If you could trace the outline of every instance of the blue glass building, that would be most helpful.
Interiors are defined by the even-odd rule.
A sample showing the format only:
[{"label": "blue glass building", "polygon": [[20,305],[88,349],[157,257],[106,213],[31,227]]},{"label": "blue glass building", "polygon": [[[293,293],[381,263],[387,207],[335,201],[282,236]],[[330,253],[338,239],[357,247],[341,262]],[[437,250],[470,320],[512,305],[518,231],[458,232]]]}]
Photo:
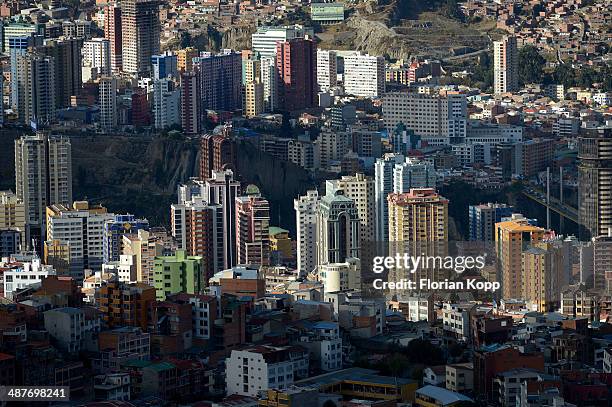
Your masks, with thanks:
[{"label": "blue glass building", "polygon": [[138,219],[133,215],[128,214],[124,215],[115,215],[114,219],[106,222],[104,226],[103,243],[103,262],[118,261],[122,251],[122,239],[124,235],[133,234],[137,234],[139,230],[149,230],[149,223],[147,219]]},{"label": "blue glass building", "polygon": [[153,80],[157,80],[166,78],[169,76],[176,77],[178,73],[177,62],[177,56],[172,54],[164,54],[160,55],[155,55],[151,57],[151,61],[153,68]]},{"label": "blue glass building", "polygon": [[8,257],[13,254],[16,254],[20,252],[21,238],[21,231],[14,229],[6,229],[4,230],[0,230],[0,258],[4,257]]},{"label": "blue glass building", "polygon": [[18,91],[19,87],[17,81],[18,81],[17,68],[17,58],[26,54],[29,46],[31,46],[33,42],[32,36],[24,36],[22,37],[12,37],[8,39],[11,73],[11,85],[10,104],[12,109],[16,111],[18,110],[19,99],[19,95]]},{"label": "blue glass building", "polygon": [[391,143],[393,148],[393,152],[399,154],[408,155],[409,151],[412,150],[417,149],[421,147],[421,135],[415,135],[414,131],[406,128],[404,124],[400,122],[393,131],[391,135]]},{"label": "blue glass building", "polygon": [[469,241],[491,241],[495,240],[495,223],[501,222],[503,218],[510,217],[514,211],[514,207],[505,204],[493,203],[486,203],[488,204],[472,205],[469,206]]}]

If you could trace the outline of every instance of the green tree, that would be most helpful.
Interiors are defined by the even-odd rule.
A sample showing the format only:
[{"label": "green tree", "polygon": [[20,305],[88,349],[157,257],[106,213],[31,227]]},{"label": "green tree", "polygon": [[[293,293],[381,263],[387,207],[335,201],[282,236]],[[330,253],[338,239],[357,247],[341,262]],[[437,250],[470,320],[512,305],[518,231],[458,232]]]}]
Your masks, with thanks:
[{"label": "green tree", "polygon": [[562,84],[566,86],[566,87],[570,87],[574,85],[575,81],[575,74],[574,69],[572,69],[570,65],[566,64],[560,64],[556,66],[554,71],[552,75],[555,83]]},{"label": "green tree", "polygon": [[180,35],[180,46],[182,49],[190,47],[192,42],[192,38],[191,34],[187,31],[182,31]]},{"label": "green tree", "polygon": [[612,66],[610,65],[606,65],[606,66],[603,70],[603,74],[602,74],[604,79],[603,82],[603,87],[605,91],[610,92],[612,91]]},{"label": "green tree", "polygon": [[85,168],[84,167],[79,165],[77,169],[77,181],[78,185],[82,187],[85,186],[88,180],[87,172]]},{"label": "green tree", "polygon": [[446,7],[446,13],[448,17],[461,20],[463,17],[463,15],[458,5],[457,0],[447,0]]},{"label": "green tree", "polygon": [[409,359],[404,355],[400,353],[392,353],[387,356],[376,364],[375,368],[381,372],[382,374],[397,377],[402,377],[404,372],[409,367],[410,363]]},{"label": "green tree", "polygon": [[528,45],[521,48],[518,55],[519,73],[519,81],[521,85],[532,83],[540,83],[544,76],[544,68],[546,61],[544,57],[538,52],[537,48]]},{"label": "green tree", "polygon": [[406,350],[409,360],[414,363],[420,363],[428,365],[438,365],[444,362],[442,351],[439,347],[433,345],[430,341],[421,339],[414,339],[408,343]]},{"label": "green tree", "polygon": [[480,87],[483,91],[487,91],[488,89],[492,88],[493,84],[493,79],[494,75],[493,68],[493,64],[491,63],[492,55],[487,53],[483,53],[478,58],[478,63],[475,65],[473,74],[471,78],[471,85]]},{"label": "green tree", "polygon": [[552,80],[556,83],[562,84],[567,87],[577,86],[590,88],[593,84],[597,83],[602,84],[602,89],[605,91],[612,91],[612,66],[608,65],[599,68],[595,68],[586,66],[582,66],[578,68],[574,68],[569,64],[558,64],[552,74]]}]

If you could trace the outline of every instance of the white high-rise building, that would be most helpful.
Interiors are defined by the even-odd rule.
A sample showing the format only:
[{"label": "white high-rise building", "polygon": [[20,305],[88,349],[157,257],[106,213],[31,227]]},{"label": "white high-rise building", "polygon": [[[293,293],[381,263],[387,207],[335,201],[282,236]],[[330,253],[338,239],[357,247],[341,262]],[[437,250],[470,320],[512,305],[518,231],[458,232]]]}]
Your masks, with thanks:
[{"label": "white high-rise building", "polygon": [[317,141],[317,146],[321,168],[326,168],[333,161],[342,159],[349,152],[349,134],[344,131],[338,131],[337,129],[326,126],[321,128]]},{"label": "white high-rise building", "polygon": [[84,66],[97,69],[98,76],[107,76],[111,75],[111,64],[110,41],[104,38],[94,38],[84,42],[82,50],[82,62]]},{"label": "white high-rise building", "polygon": [[388,241],[388,207],[387,196],[394,191],[394,183],[393,172],[396,164],[401,164],[404,160],[404,156],[400,154],[385,154],[384,157],[377,159],[375,166],[375,195],[376,217],[376,240],[381,244],[379,248],[383,249],[387,246],[383,243]]},{"label": "white high-rise building", "polygon": [[69,205],[72,201],[72,174],[71,145],[69,139],[61,136],[47,136],[41,133],[31,136],[25,136],[15,141],[16,196],[22,200],[25,206],[26,224],[28,231],[35,229],[34,235],[44,237],[45,229],[45,210],[47,206],[55,204]]},{"label": "white high-rise building", "polygon": [[154,92],[153,97],[153,110],[155,127],[158,129],[163,129],[173,125],[181,125],[181,119],[180,110],[181,96],[180,89],[176,88],[175,84],[171,79],[164,78],[154,82],[153,88]]},{"label": "white high-rise building", "polygon": [[444,145],[462,143],[466,136],[467,103],[465,94],[457,92],[444,92],[434,95],[430,95],[411,92],[391,92],[384,95],[382,107],[385,127],[389,132],[393,131],[399,123],[403,123],[408,130],[413,130],[415,134],[432,145]]},{"label": "white high-rise building", "polygon": [[499,94],[516,91],[519,87],[518,82],[518,50],[516,37],[512,36],[506,36],[500,41],[494,41],[494,90],[495,94]]},{"label": "white high-rise building", "polygon": [[41,134],[34,136],[25,136],[15,141],[15,163],[16,185],[16,195],[25,204],[25,219],[28,229],[33,225],[42,232],[44,221],[44,211],[48,203],[47,196],[48,178],[47,167],[47,148],[45,136]]},{"label": "white high-rise building", "polygon": [[210,277],[216,273],[225,269],[224,259],[225,249],[225,234],[223,228],[222,206],[217,204],[211,204],[200,197],[196,197],[191,201],[171,205],[171,213],[172,235],[176,240],[180,249],[186,250],[189,255],[202,256],[205,264],[203,272],[206,277]]},{"label": "white high-rise building", "polygon": [[320,92],[325,92],[337,85],[337,55],[335,51],[317,49],[317,84],[318,82]]},{"label": "white high-rise building", "polygon": [[[233,172],[229,169],[222,171],[212,171],[212,177],[204,181],[198,180],[192,180],[178,187],[178,204],[172,207],[181,210],[194,204],[200,207],[219,207],[220,217],[219,230],[222,240],[223,252],[218,255],[223,268],[228,269],[236,265],[237,260],[236,253],[236,208],[235,201],[239,193],[240,185],[239,181],[234,180]],[[186,220],[186,215],[178,219],[173,216],[173,235],[178,241],[179,247],[185,249],[188,245],[185,232],[181,232],[187,225],[182,225]]]},{"label": "white high-rise building", "polygon": [[385,91],[385,61],[383,56],[371,56],[368,54],[357,53],[353,55],[344,56],[344,74],[343,76],[345,93],[356,96],[371,97],[382,97]]},{"label": "white high-rise building", "polygon": [[394,154],[385,154],[384,157],[377,160],[375,166],[375,195],[376,217],[376,240],[380,243],[380,248],[384,250],[385,244],[388,240],[388,228],[389,220],[388,203],[387,198],[390,193],[402,193],[409,192],[411,188],[426,188],[435,187],[436,181],[436,173],[433,166],[415,158],[405,157],[400,154],[392,153]]},{"label": "white high-rise building", "polygon": [[72,201],[72,172],[71,149],[71,144],[69,139],[61,136],[51,136],[47,138],[48,160],[48,188],[49,204],[58,203],[68,203]]},{"label": "white high-rise building", "polygon": [[297,240],[297,265],[299,276],[305,276],[314,270],[317,264],[316,258],[317,254],[316,237],[316,214],[319,198],[317,190],[309,190],[306,195],[294,199],[294,208],[296,212]]},{"label": "white high-rise building", "polygon": [[259,189],[255,186],[248,186],[245,192],[246,196],[236,197],[235,201],[236,205],[236,229],[237,263],[242,264],[269,265],[270,241],[269,237],[270,215],[269,202],[260,194]]},{"label": "white high-rise building", "polygon": [[69,255],[70,272],[72,277],[79,281],[84,278],[83,269],[101,270],[103,258],[104,225],[106,221],[114,219],[114,215],[106,212],[106,208],[98,206],[90,207],[88,202],[73,202],[72,208],[67,205],[50,205],[46,211],[46,225],[47,229],[46,238],[49,245],[54,241],[68,247]]},{"label": "white high-rise building", "polygon": [[314,36],[312,28],[308,28],[298,25],[292,25],[294,26],[278,27],[269,27],[265,26],[259,27],[256,32],[252,34],[252,48],[253,52],[263,58],[270,58],[274,59],[276,55],[276,44],[279,42],[284,42],[296,38],[302,38],[306,35]]},{"label": "white high-rise building", "polygon": [[436,173],[434,167],[430,164],[416,158],[407,157],[404,162],[395,164],[393,171],[393,193],[405,193],[410,192],[410,189],[417,188],[435,188],[436,184]]},{"label": "white high-rise building", "polygon": [[271,112],[277,109],[278,105],[278,77],[274,58],[261,58],[261,79],[263,86],[264,112]]},{"label": "white high-rise building", "polygon": [[103,129],[108,130],[117,126],[117,79],[114,77],[105,77],[100,79],[99,84],[99,94],[100,116],[100,125]]},{"label": "white high-rise building", "polygon": [[225,252],[224,255],[224,266],[227,270],[237,264],[236,243],[236,224],[236,213],[235,198],[239,195],[240,187],[240,182],[234,179],[234,174],[231,170],[227,169],[223,171],[213,171],[211,178],[206,180],[205,184],[206,192],[206,197],[209,203],[222,206],[223,222],[223,235]]}]

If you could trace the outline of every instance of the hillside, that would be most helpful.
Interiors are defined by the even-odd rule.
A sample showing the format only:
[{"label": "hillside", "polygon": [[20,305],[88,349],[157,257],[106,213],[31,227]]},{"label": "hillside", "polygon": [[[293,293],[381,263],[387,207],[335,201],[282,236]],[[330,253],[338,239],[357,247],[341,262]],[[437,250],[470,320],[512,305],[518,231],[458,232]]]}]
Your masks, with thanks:
[{"label": "hillside", "polygon": [[[489,36],[495,29],[495,21],[491,20],[465,22],[457,9],[449,10],[449,4],[456,4],[454,0],[380,0],[347,5],[347,19],[341,24],[319,26],[310,20],[308,5],[303,6],[298,11],[277,22],[277,24],[300,24],[315,27],[320,49],[360,50],[375,55],[382,55],[390,59],[408,59],[413,56],[420,56],[441,59],[488,48],[491,40]],[[211,23],[191,30],[181,39],[177,38],[164,44],[164,49],[177,49],[183,46],[191,45],[201,50],[218,51],[224,47],[238,50],[251,48],[251,35],[256,29],[255,22],[244,23],[227,27]]]},{"label": "hillside", "polygon": [[[112,211],[133,213],[138,216],[147,217],[153,224],[169,226],[170,205],[176,201],[176,186],[199,173],[198,141],[179,138],[134,136],[88,135],[71,137],[73,169],[73,188],[75,200],[87,200],[105,205]],[[238,158],[238,171],[243,185],[256,184],[260,187],[263,195],[270,201],[272,222],[276,225],[283,219],[282,227],[295,231],[294,214],[292,198],[317,185],[308,172],[291,163],[278,160],[258,150],[251,143],[239,142],[237,146]],[[14,139],[23,132],[4,129],[0,131],[0,189],[14,189]]]},{"label": "hillside", "polygon": [[488,48],[490,41],[487,33],[495,28],[495,22],[491,21],[465,23],[458,18],[451,15],[446,8],[446,1],[406,0],[391,0],[387,2],[369,2],[360,4],[350,11],[348,19],[342,24],[323,27],[318,36],[321,41],[319,47],[326,49],[356,49],[393,59],[407,59],[414,55],[441,59],[461,53],[484,49]]},{"label": "hillside", "polygon": [[113,211],[133,211],[136,215],[148,217],[153,223],[168,224],[170,204],[175,200],[177,184],[187,180],[197,173],[198,153],[198,143],[159,137],[152,139],[144,137],[106,136],[95,136],[89,137],[72,137],[73,175],[73,189],[75,193],[75,199],[86,199],[105,204]]}]

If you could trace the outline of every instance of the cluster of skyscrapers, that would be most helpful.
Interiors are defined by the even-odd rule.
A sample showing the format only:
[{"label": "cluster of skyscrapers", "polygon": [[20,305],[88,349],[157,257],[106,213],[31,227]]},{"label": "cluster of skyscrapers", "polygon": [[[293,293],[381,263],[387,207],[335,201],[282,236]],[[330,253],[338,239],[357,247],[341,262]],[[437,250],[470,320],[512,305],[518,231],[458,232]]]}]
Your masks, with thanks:
[{"label": "cluster of skyscrapers", "polygon": [[358,97],[382,97],[385,92],[385,58],[354,51],[318,51],[312,29],[297,25],[282,27],[259,27],[252,37],[252,49],[240,52],[224,50],[217,54],[199,51],[191,47],[161,53],[160,48],[160,2],[156,0],[127,0],[106,4],[99,13],[103,22],[104,37],[92,37],[91,24],[80,28],[78,24],[50,38],[47,28],[29,22],[14,22],[3,27],[5,52],[10,56],[11,74],[11,90],[10,103],[15,120],[38,129],[62,121],[77,120],[106,132],[125,126],[141,127],[152,126],[159,130],[180,126],[186,134],[198,134],[207,129],[208,111],[233,113],[239,111],[249,119],[265,112],[298,111],[320,106],[319,92],[335,92],[338,84],[338,73],[342,74],[344,93]]}]

